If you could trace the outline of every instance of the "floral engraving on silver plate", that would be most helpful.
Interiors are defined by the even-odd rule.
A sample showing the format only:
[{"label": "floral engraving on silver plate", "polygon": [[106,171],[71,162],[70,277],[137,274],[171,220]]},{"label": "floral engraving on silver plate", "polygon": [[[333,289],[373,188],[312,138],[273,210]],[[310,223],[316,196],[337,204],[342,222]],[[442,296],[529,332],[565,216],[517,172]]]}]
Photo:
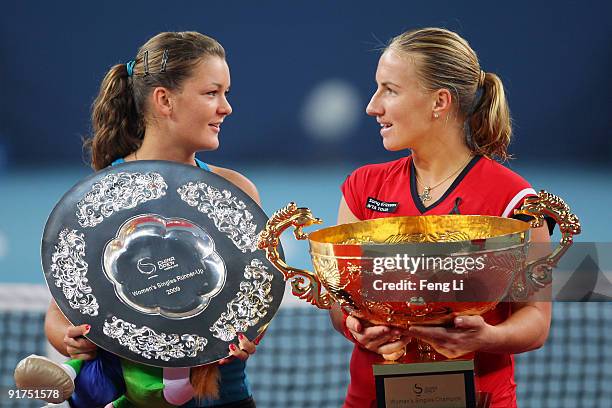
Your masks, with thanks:
[{"label": "floral engraving on silver plate", "polygon": [[160,198],[166,194],[167,184],[160,174],[153,172],[143,174],[139,173],[118,172],[106,175],[103,179],[95,183],[87,194],[78,202],[76,215],[79,223],[82,227],[92,227],[100,223],[115,212],[126,209],[133,208],[142,203]]},{"label": "floral engraving on silver plate", "polygon": [[273,274],[267,271],[267,267],[258,259],[252,259],[250,265],[245,266],[244,276],[245,280],[240,283],[240,290],[236,295],[234,299],[227,304],[227,309],[217,320],[210,329],[214,337],[218,338],[225,341],[230,341],[234,339],[238,333],[244,333],[248,328],[258,323],[260,319],[266,315],[273,298],[270,294],[271,290],[271,282],[273,278]]},{"label": "floral engraving on silver plate", "polygon": [[203,350],[207,343],[207,339],[193,334],[175,334],[157,333],[152,329],[146,326],[138,327],[135,324],[127,322],[112,315],[110,322],[108,319],[104,321],[103,333],[109,337],[118,341],[120,345],[126,347],[131,351],[147,359],[159,359],[165,361],[187,357],[196,357],[197,353]]},{"label": "floral engraving on silver plate", "polygon": [[207,214],[213,221],[218,230],[224,233],[231,239],[235,246],[244,253],[248,251],[252,252],[257,249],[257,235],[256,233],[257,225],[252,222],[253,216],[246,208],[246,204],[242,201],[233,196],[231,192],[227,190],[219,190],[202,182],[195,183],[191,182],[179,187],[177,191],[182,200],[192,207],[197,207],[198,211]]},{"label": "floral engraving on silver plate", "polygon": [[85,243],[84,234],[74,230],[63,229],[59,234],[59,238],[51,259],[51,265],[52,277],[55,278],[55,286],[61,288],[64,295],[73,309],[78,309],[81,313],[93,316],[97,316],[99,306],[96,298],[92,293],[92,288],[88,284],[88,280],[86,276],[88,268],[88,263],[84,260],[85,254]]}]

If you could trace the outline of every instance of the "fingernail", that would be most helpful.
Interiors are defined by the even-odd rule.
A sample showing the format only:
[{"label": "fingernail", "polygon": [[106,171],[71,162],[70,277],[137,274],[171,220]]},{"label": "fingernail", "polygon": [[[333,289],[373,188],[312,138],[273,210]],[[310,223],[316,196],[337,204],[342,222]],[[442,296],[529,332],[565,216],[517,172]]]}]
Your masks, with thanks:
[{"label": "fingernail", "polygon": [[259,345],[261,339],[260,338],[256,338],[258,339],[255,339],[253,343],[256,345]]},{"label": "fingernail", "polygon": [[91,327],[90,325],[86,325],[85,330],[85,334],[86,334],[90,331]]},{"label": "fingernail", "polygon": [[235,351],[237,348],[234,344],[230,344],[229,346],[232,351]]},{"label": "fingernail", "polygon": [[464,319],[461,317],[457,317],[455,320],[455,324],[459,324],[463,323]]},{"label": "fingernail", "polygon": [[238,336],[239,339],[242,340],[244,339],[244,335],[241,333],[239,333]]}]

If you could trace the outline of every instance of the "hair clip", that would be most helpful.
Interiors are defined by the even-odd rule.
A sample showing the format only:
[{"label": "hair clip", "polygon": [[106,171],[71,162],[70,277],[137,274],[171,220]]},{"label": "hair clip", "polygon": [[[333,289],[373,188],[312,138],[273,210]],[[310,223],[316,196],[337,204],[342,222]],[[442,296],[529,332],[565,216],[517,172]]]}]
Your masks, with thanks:
[{"label": "hair clip", "polygon": [[149,73],[148,56],[148,50],[144,52],[143,62],[144,66],[144,74],[146,77]]},{"label": "hair clip", "polygon": [[169,54],[168,49],[164,49],[162,58],[161,65],[160,73],[162,73],[166,72],[166,68]]},{"label": "hair clip", "polygon": [[134,60],[130,60],[130,61],[126,63],[127,74],[129,78],[130,77],[133,76],[133,71],[135,63],[135,61]]}]

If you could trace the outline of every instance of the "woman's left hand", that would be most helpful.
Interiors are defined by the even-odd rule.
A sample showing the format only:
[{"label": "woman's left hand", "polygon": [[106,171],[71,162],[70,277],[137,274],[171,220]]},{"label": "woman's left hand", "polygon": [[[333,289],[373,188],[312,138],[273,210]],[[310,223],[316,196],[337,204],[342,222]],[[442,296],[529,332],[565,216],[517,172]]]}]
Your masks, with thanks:
[{"label": "woman's left hand", "polygon": [[218,363],[221,365],[231,362],[235,357],[245,362],[249,357],[250,355],[256,353],[256,343],[248,340],[245,335],[240,333],[238,336],[239,341],[238,345],[233,344],[233,343],[229,345],[229,352],[230,356],[219,361]]},{"label": "woman's left hand", "polygon": [[429,344],[439,353],[449,358],[457,358],[466,354],[481,350],[485,351],[495,344],[495,327],[485,322],[482,316],[459,316],[454,319],[454,328],[423,326],[411,326],[408,331],[411,336],[421,340]]}]

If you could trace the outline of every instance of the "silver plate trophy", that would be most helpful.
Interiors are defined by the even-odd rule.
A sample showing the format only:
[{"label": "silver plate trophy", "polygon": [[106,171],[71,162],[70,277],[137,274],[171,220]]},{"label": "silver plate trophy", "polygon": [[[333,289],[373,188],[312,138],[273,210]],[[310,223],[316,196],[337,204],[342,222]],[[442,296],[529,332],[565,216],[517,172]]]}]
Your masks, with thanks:
[{"label": "silver plate trophy", "polygon": [[278,309],[284,292],[284,277],[257,247],[258,234],[265,226],[268,218],[260,207],[240,189],[221,177],[196,167],[163,161],[136,161],[109,167],[84,179],[67,192],[54,208],[45,226],[41,252],[44,274],[53,298],[69,321],[75,325],[91,324],[87,338],[102,348],[120,356],[144,364],[167,367],[195,366],[213,362],[228,356],[228,343],[237,341],[238,332],[253,340],[263,332]]}]

